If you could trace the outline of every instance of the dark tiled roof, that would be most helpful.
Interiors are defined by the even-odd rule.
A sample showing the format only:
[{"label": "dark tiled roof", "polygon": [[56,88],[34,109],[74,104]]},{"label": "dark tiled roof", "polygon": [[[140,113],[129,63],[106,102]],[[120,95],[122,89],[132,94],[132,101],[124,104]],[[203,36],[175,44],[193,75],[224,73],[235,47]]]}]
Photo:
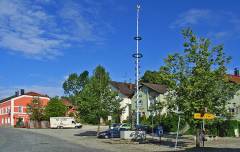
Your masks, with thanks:
[{"label": "dark tiled roof", "polygon": [[135,84],[121,82],[111,81],[110,84],[114,87],[122,94],[128,97],[132,97],[134,95],[135,85]]},{"label": "dark tiled roof", "polygon": [[167,92],[167,86],[165,85],[156,84],[148,83],[140,83],[145,86],[146,86],[151,89],[159,93],[163,94]]},{"label": "dark tiled roof", "polygon": [[231,75],[227,75],[229,79],[229,81],[239,84],[240,84],[240,76]]},{"label": "dark tiled roof", "polygon": [[0,100],[0,103],[10,100],[13,98],[17,97],[14,95],[15,96],[11,96],[4,99]]},{"label": "dark tiled roof", "polygon": [[[28,92],[23,95],[35,96],[44,97],[49,97],[47,95],[43,95],[35,92]],[[15,95],[8,97],[4,99],[0,100],[0,103],[10,100],[13,98],[18,97]],[[20,94],[19,96],[21,96]]]}]

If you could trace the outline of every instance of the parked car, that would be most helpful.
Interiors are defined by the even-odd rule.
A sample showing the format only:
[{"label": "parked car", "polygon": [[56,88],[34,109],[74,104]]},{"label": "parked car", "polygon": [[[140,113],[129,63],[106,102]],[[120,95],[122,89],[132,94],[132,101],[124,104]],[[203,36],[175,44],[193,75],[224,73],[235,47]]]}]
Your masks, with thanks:
[{"label": "parked car", "polygon": [[131,126],[129,124],[125,123],[124,123],[120,125],[119,128],[124,128],[122,129],[130,130],[131,128]]},{"label": "parked car", "polygon": [[112,123],[110,127],[110,129],[116,128],[120,128],[118,127],[122,124],[116,123]]},{"label": "parked car", "polygon": [[112,125],[111,123],[110,129],[119,128],[123,128],[127,130],[131,129],[131,126],[129,124],[125,123],[113,123]]},{"label": "parked car", "polygon": [[111,138],[120,138],[120,131],[123,131],[127,129],[124,128],[112,128],[114,129],[109,129],[105,131],[99,133],[97,137],[100,138],[106,138],[104,139]]}]

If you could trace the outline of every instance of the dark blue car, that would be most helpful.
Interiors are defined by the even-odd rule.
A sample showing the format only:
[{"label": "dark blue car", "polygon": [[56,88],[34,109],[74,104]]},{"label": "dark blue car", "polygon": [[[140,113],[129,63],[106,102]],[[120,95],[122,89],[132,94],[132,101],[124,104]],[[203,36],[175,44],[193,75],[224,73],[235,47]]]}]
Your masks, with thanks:
[{"label": "dark blue car", "polygon": [[104,139],[109,138],[120,138],[120,131],[123,131],[127,129],[121,128],[114,128],[112,129],[111,129],[101,132],[98,134],[98,138],[106,138]]}]

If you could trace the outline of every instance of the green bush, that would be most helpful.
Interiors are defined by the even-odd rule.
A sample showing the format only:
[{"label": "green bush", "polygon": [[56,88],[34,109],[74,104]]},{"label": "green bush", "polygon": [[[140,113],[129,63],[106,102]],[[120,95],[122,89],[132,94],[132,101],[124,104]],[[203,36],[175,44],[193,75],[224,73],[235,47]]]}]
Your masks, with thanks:
[{"label": "green bush", "polygon": [[225,121],[217,119],[213,121],[208,121],[205,126],[207,133],[207,134],[212,135],[214,135],[222,137],[233,137],[235,136],[234,129],[235,129],[239,128],[240,122],[239,122],[236,120],[227,120]]},{"label": "green bush", "polygon": [[[177,131],[179,116],[176,114],[170,114],[165,117],[162,117],[160,121],[163,126],[164,130],[168,132],[175,132]],[[185,122],[184,118],[181,117],[180,126],[180,130],[184,128],[186,122]]]},{"label": "green bush", "polygon": [[24,127],[24,125],[23,118],[18,118],[18,121],[16,123],[16,127]]},{"label": "green bush", "polygon": [[[177,130],[178,120],[179,118],[177,114],[172,114],[174,113],[162,116],[156,115],[158,116],[153,117],[153,127],[157,127],[158,125],[162,125],[164,130],[164,131],[169,132],[176,132]],[[152,116],[149,116],[149,118],[143,117],[142,116],[140,120],[141,124],[148,125],[152,127]],[[181,116],[180,129],[182,129],[185,125],[186,121]]]}]

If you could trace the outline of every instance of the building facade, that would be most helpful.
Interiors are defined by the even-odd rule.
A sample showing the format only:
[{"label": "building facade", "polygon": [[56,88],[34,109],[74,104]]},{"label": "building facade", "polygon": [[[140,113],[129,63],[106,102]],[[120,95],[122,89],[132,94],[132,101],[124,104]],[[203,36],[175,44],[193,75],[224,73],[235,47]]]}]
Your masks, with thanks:
[{"label": "building facade", "polygon": [[24,90],[21,90],[21,93],[16,92],[14,96],[9,97],[2,100],[0,100],[0,127],[14,127],[17,123],[19,119],[20,118],[21,118],[23,123],[26,125],[29,123],[30,117],[28,113],[27,112],[27,108],[28,104],[30,104],[33,99],[36,98],[40,100],[43,106],[46,106],[50,99],[49,97],[33,92],[30,92],[24,93]]},{"label": "building facade", "polygon": [[112,91],[116,91],[118,93],[118,97],[120,100],[120,107],[121,111],[120,122],[122,123],[124,121],[129,119],[131,108],[131,99],[134,94],[135,85],[134,84],[121,82],[111,81],[110,83],[111,89]]},{"label": "building facade", "polygon": [[[148,118],[152,113],[153,112],[163,114],[167,112],[167,108],[166,106],[161,109],[161,110],[153,108],[158,104],[162,104],[163,106],[166,102],[165,95],[166,92],[167,94],[167,86],[163,85],[148,83],[141,83],[139,90],[139,112],[140,116],[145,116]],[[133,114],[136,113],[137,105],[136,94],[136,92],[132,98],[132,101],[131,106]]]},{"label": "building facade", "polygon": [[[229,113],[230,113],[233,118],[233,119],[240,120],[240,90],[238,91],[237,91],[233,98],[234,99],[229,100],[227,103],[227,109]],[[240,86],[240,77],[239,72],[235,72],[235,74],[233,75],[228,75],[228,77],[230,81],[231,82],[237,84],[239,84]]]}]

